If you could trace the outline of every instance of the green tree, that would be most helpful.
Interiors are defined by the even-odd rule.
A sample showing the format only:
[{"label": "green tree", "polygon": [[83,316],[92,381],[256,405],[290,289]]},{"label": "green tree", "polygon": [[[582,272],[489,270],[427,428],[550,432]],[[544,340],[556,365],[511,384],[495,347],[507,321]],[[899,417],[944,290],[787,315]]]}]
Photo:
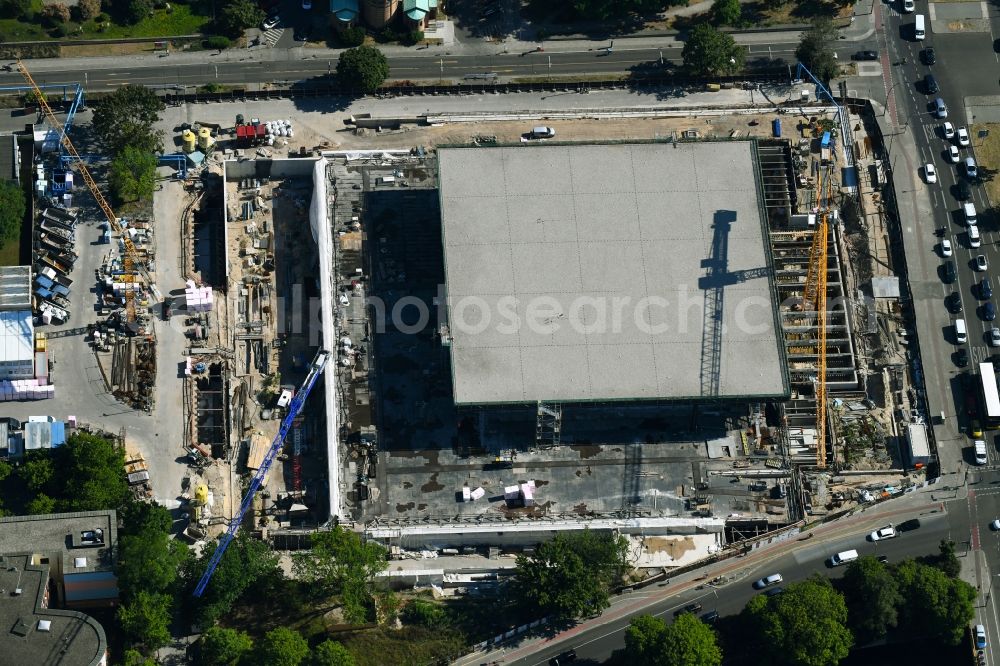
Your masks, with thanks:
[{"label": "green tree", "polygon": [[959,645],[974,616],[973,603],[977,595],[976,589],[964,581],[950,578],[938,568],[907,560],[896,566],[896,579],[905,601],[900,608],[900,626],[915,638],[941,644]]},{"label": "green tree", "polygon": [[54,469],[52,460],[50,456],[50,451],[39,451],[30,453],[25,463],[21,465],[17,472],[18,476],[32,492],[39,493],[48,489],[54,478]]},{"label": "green tree", "polygon": [[140,534],[148,530],[165,533],[170,533],[173,521],[169,511],[164,507],[153,502],[129,499],[121,508],[119,513],[122,523],[122,527],[119,531],[120,538],[126,535]]},{"label": "green tree", "polygon": [[308,642],[296,631],[283,627],[278,627],[266,633],[256,649],[260,663],[269,666],[298,666],[309,654]]},{"label": "green tree", "polygon": [[127,146],[113,158],[109,170],[108,182],[112,196],[120,203],[134,201],[147,201],[151,199],[155,190],[157,158],[155,154]]},{"label": "green tree", "polygon": [[693,29],[682,51],[683,64],[691,73],[701,75],[715,75],[732,74],[742,70],[745,63],[744,49],[737,44],[731,35],[721,32],[708,24],[700,24]]},{"label": "green tree", "polygon": [[76,10],[81,21],[86,21],[96,18],[101,12],[101,4],[100,0],[79,0],[76,6]]},{"label": "green tree", "polygon": [[110,154],[117,154],[127,146],[150,153],[156,152],[162,149],[163,133],[152,129],[154,124],[160,119],[160,114],[165,107],[161,99],[151,90],[143,86],[130,84],[120,87],[97,102],[92,121],[92,127]]},{"label": "green tree", "polygon": [[[202,596],[195,600],[194,619],[201,626],[211,626],[222,616],[229,612],[233,605],[252,584],[268,576],[281,577],[281,571],[278,567],[278,558],[265,543],[246,534],[240,534],[229,545]],[[204,549],[201,559],[188,561],[183,566],[187,583],[192,589],[201,577],[218,543],[218,540]]]},{"label": "green tree", "polygon": [[624,637],[626,662],[639,666],[657,666],[662,658],[662,647],[666,630],[666,623],[663,619],[649,615],[639,615],[631,620]]},{"label": "green tree", "polygon": [[137,23],[148,17],[152,14],[154,6],[153,0],[125,0],[115,5],[119,10],[119,19],[127,25],[132,25]]},{"label": "green tree", "polygon": [[0,180],[0,248],[4,247],[4,245],[18,237],[26,209],[25,198],[22,188],[12,181]]},{"label": "green tree", "polygon": [[14,467],[5,461],[0,461],[0,482],[2,482],[12,474]]},{"label": "green tree", "polygon": [[40,493],[27,503],[26,508],[27,514],[34,515],[43,515],[55,512],[56,502],[53,498],[43,493]]},{"label": "green tree", "polygon": [[87,511],[117,509],[123,506],[130,495],[124,469],[124,453],[107,440],[97,436],[78,432],[69,437],[65,445],[53,450],[56,468],[60,470],[59,475],[61,487],[59,509],[63,511]]},{"label": "green tree", "polygon": [[314,533],[311,537],[311,548],[306,551],[299,551],[293,555],[293,569],[301,580],[312,586],[319,595],[328,595],[341,591],[345,586],[353,584],[365,587],[388,566],[386,549],[376,542],[366,542],[356,533],[337,525],[332,530]]},{"label": "green tree", "polygon": [[405,606],[402,614],[403,620],[409,624],[416,624],[432,629],[441,627],[447,625],[449,622],[447,614],[443,608],[437,604],[421,599],[415,599]]},{"label": "green tree", "polygon": [[714,0],[712,10],[714,21],[717,25],[727,25],[732,26],[737,24],[740,20],[742,13],[741,5],[739,0]]},{"label": "green tree", "polygon": [[121,536],[119,542],[118,576],[120,585],[129,595],[139,590],[166,593],[171,591],[177,578],[178,568],[183,560],[186,547],[183,543],[170,539],[168,533],[151,530],[147,530],[136,535]]},{"label": "green tree", "polygon": [[600,612],[609,606],[609,594],[612,586],[620,579],[626,568],[626,541],[623,537],[584,530],[580,532],[557,534],[554,538],[539,545],[533,555],[518,555],[515,588],[522,602],[544,613],[563,618],[577,618]]},{"label": "green tree", "polygon": [[244,30],[261,25],[266,15],[259,6],[250,0],[230,0],[222,10],[219,19],[219,26],[222,32],[231,36],[240,36]]},{"label": "green tree", "polygon": [[865,556],[853,562],[847,567],[842,582],[848,613],[849,624],[859,643],[866,643],[884,638],[889,630],[898,624],[898,608],[902,602],[902,597],[896,580],[891,570],[873,557]]},{"label": "green tree", "polygon": [[834,50],[838,38],[836,28],[830,18],[821,18],[814,21],[810,29],[804,33],[795,52],[796,58],[809,69],[815,77],[826,85],[839,73],[839,67]]},{"label": "green tree", "polygon": [[337,78],[346,87],[359,90],[365,93],[373,92],[385,81],[389,74],[389,67],[387,59],[381,51],[374,47],[368,46],[361,46],[344,51],[339,58],[337,68]]},{"label": "green tree", "polygon": [[131,641],[149,651],[153,651],[167,644],[170,639],[169,625],[170,621],[172,600],[170,596],[140,590],[118,609],[117,617],[122,630]]},{"label": "green tree", "polygon": [[152,659],[146,657],[138,651],[133,649],[127,649],[123,655],[123,666],[157,666],[156,662]]},{"label": "green tree", "polygon": [[244,632],[222,627],[215,626],[210,628],[202,635],[200,647],[200,663],[204,666],[231,666],[237,663],[253,649],[253,641],[249,635]]},{"label": "green tree", "polygon": [[720,666],[723,654],[718,646],[715,632],[692,614],[683,614],[670,625],[660,618],[644,615],[633,618],[625,633],[625,661],[634,666],[659,666],[667,664],[671,666]]},{"label": "green tree", "polygon": [[366,36],[365,29],[358,27],[350,27],[339,31],[336,35],[337,41],[341,46],[349,48],[361,46],[364,42]]},{"label": "green tree", "polygon": [[69,21],[70,17],[70,9],[64,4],[58,3],[44,5],[41,12],[42,18],[50,25],[57,25]]},{"label": "green tree", "polygon": [[309,662],[310,666],[356,666],[356,661],[354,657],[346,647],[342,644],[332,640],[328,639],[315,647],[312,652]]},{"label": "green tree", "polygon": [[848,653],[855,640],[846,625],[848,617],[844,597],[834,589],[828,579],[817,576],[806,581],[788,585],[783,594],[773,596],[759,595],[750,600],[743,612],[745,618],[759,639],[758,649],[764,661],[775,664],[785,664],[799,666],[836,666]]},{"label": "green tree", "polygon": [[939,555],[935,558],[934,565],[944,573],[951,578],[956,578],[960,575],[961,565],[956,555],[955,550],[956,545],[954,541],[942,539],[939,544]]},{"label": "green tree", "polygon": [[0,15],[13,18],[20,18],[30,11],[32,5],[31,0],[2,0],[0,3]]}]

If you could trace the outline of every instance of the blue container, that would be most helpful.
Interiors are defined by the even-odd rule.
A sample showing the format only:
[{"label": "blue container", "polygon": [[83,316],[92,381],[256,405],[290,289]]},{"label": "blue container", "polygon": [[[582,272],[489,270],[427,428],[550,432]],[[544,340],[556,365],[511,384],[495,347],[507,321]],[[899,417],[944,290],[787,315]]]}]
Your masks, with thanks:
[{"label": "blue container", "polygon": [[774,138],[780,138],[782,133],[781,122],[779,118],[775,118],[772,123],[772,130]]}]

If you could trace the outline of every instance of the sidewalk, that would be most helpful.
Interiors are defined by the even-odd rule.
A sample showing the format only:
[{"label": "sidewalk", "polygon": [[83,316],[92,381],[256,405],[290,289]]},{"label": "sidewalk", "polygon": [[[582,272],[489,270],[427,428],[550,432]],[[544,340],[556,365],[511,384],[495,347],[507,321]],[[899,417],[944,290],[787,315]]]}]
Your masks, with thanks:
[{"label": "sidewalk", "polygon": [[[30,59],[24,61],[32,72],[66,71],[66,61],[71,59],[74,69],[84,70],[121,68],[124,63],[136,68],[167,67],[187,65],[214,65],[222,63],[249,62],[261,63],[318,59],[336,62],[344,49],[298,46],[286,49],[277,49],[263,45],[242,49],[230,49],[221,51],[174,52],[168,55],[103,56],[66,59]],[[608,47],[609,40],[570,39],[553,39],[537,42],[510,38],[499,42],[476,41],[467,43],[459,42],[446,46],[408,47],[393,45],[379,46],[380,50],[390,59],[415,58],[438,58],[444,56],[493,56],[503,54],[533,53],[540,47],[547,53],[568,53],[598,50]],[[630,37],[615,37],[619,42],[615,48],[621,51],[661,48],[681,48],[685,43],[676,32]],[[872,8],[874,0],[862,0],[855,6],[855,20],[841,31],[841,41],[857,42],[866,39],[874,33]],[[733,34],[737,43],[748,46],[774,43],[778,34],[787,42],[798,41],[801,31],[795,28],[788,30],[777,29]],[[706,0],[676,11],[681,12],[712,3]]]}]

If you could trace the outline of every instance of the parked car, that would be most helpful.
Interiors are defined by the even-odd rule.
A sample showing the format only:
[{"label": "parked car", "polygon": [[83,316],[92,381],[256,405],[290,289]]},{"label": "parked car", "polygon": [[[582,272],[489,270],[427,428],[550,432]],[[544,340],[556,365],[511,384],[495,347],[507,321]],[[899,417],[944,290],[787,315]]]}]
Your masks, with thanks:
[{"label": "parked car", "polygon": [[1000,347],[1000,329],[995,327],[990,329],[987,333],[987,341],[990,347]]},{"label": "parked car", "polygon": [[954,262],[950,260],[943,262],[943,270],[944,280],[946,283],[950,283],[954,282],[957,276],[956,268]]},{"label": "parked car", "polygon": [[872,541],[878,541],[898,537],[898,534],[895,528],[892,524],[886,526],[870,533],[869,538]]},{"label": "parked car", "polygon": [[927,65],[931,65],[935,64],[936,60],[936,55],[934,49],[930,47],[921,50],[920,55],[922,62]]},{"label": "parked car", "polygon": [[960,295],[956,292],[952,292],[946,299],[946,306],[949,312],[956,314],[962,312],[962,303]]},{"label": "parked car", "polygon": [[977,255],[975,259],[975,269],[978,271],[986,271],[988,268],[988,264],[987,259],[985,255]]},{"label": "parked car", "polygon": [[702,604],[695,602],[688,604],[674,612],[674,616],[677,617],[684,614],[693,614],[698,612],[702,610]]},{"label": "parked car", "polygon": [[970,248],[979,248],[982,242],[981,239],[981,235],[977,226],[970,226],[967,228],[967,232],[969,243]]},{"label": "parked car", "polygon": [[555,657],[551,658],[549,661],[550,666],[561,666],[561,665],[576,661],[577,656],[574,648],[561,653]]},{"label": "parked car", "polygon": [[959,149],[955,145],[950,145],[947,150],[948,156],[949,161],[954,164],[958,164],[961,160]]},{"label": "parked car", "polygon": [[784,592],[783,588],[778,587],[765,591],[764,593],[766,596],[771,597],[779,595]]},{"label": "parked car", "polygon": [[979,287],[980,297],[985,300],[991,298],[993,294],[989,278],[984,278],[979,282]]},{"label": "parked car", "polygon": [[537,126],[531,129],[529,134],[531,138],[552,138],[557,134],[553,128],[545,126]]},{"label": "parked car", "polygon": [[944,139],[949,139],[953,138],[955,134],[955,130],[953,124],[950,122],[946,122],[942,124],[941,128]]},{"label": "parked car", "polygon": [[949,239],[943,239],[940,244],[941,253],[943,257],[950,257],[953,255],[953,251],[951,243]]},{"label": "parked car", "polygon": [[934,94],[938,93],[940,89],[935,77],[929,73],[924,76],[923,84],[924,86],[924,92],[927,94]]},{"label": "parked car", "polygon": [[877,561],[882,564],[888,564],[888,557],[884,555],[881,555],[877,557]]},{"label": "parked car", "polygon": [[965,158],[965,167],[966,175],[969,179],[973,179],[977,178],[978,174],[978,170],[977,165],[974,158],[970,156]]},{"label": "parked car", "polygon": [[707,624],[712,625],[716,623],[720,616],[717,610],[712,610],[703,614],[700,619]]},{"label": "parked car", "polygon": [[783,582],[783,576],[779,573],[775,573],[758,580],[753,583],[753,587],[756,589],[762,589]]},{"label": "parked car", "polygon": [[915,11],[915,0],[902,0],[902,11],[905,13],[910,13]]},{"label": "parked car", "polygon": [[980,624],[976,624],[974,629],[975,641],[975,645],[977,649],[985,649],[987,645],[986,631],[984,625]]},{"label": "parked car", "polygon": [[964,147],[968,147],[970,144],[970,136],[967,128],[963,126],[964,127],[959,127],[956,131],[956,135],[959,146]]},{"label": "parked car", "polygon": [[994,519],[990,524],[990,528],[995,531],[1000,531],[1000,519]]},{"label": "parked car", "polygon": [[946,104],[942,98],[939,97],[935,99],[933,106],[936,117],[940,119],[944,119],[948,117],[948,110]]},{"label": "parked car", "polygon": [[851,58],[857,61],[870,61],[877,60],[879,56],[877,51],[873,50],[863,50],[855,53]]},{"label": "parked car", "polygon": [[929,163],[924,166],[924,173],[927,184],[937,183],[937,179],[936,170],[933,164]]},{"label": "parked car", "polygon": [[897,531],[901,532],[912,531],[918,529],[921,525],[919,518],[913,518],[900,523],[896,524]]},{"label": "parked car", "polygon": [[968,353],[965,347],[961,347],[954,353],[954,361],[957,367],[964,368],[969,365],[969,360]]},{"label": "parked car", "polygon": [[987,321],[994,321],[996,318],[996,309],[991,301],[987,301],[983,306],[983,319]]},{"label": "parked car", "polygon": [[971,188],[968,182],[961,179],[956,181],[954,193],[957,200],[965,201],[971,198]]},{"label": "parked car", "polygon": [[262,29],[266,31],[277,27],[280,23],[280,17],[277,15],[275,15],[270,17],[266,18],[262,24]]}]

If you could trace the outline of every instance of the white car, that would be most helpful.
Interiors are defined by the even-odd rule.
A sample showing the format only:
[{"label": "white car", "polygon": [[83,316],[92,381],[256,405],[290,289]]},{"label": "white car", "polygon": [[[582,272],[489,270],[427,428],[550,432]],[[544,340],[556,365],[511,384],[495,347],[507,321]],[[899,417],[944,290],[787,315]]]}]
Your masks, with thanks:
[{"label": "white car", "polygon": [[302,0],[302,9],[306,11],[307,11],[311,10],[312,6],[312,4],[311,0]]},{"label": "white car", "polygon": [[914,0],[902,0],[902,11],[906,13],[910,13],[915,11],[915,4]]},{"label": "white car", "polygon": [[956,132],[957,139],[959,146],[966,147],[970,145],[970,137],[967,128],[963,126],[958,128]]},{"label": "white car", "polygon": [[982,243],[981,239],[981,235],[977,226],[969,226],[967,232],[968,237],[969,241],[969,246],[972,248],[980,248]]},{"label": "white car", "polygon": [[975,259],[975,267],[977,271],[987,271],[988,267],[987,259],[985,255],[977,255]]},{"label": "white car", "polygon": [[991,328],[988,334],[988,342],[991,347],[1000,347],[1000,329],[996,328]]},{"label": "white car", "polygon": [[940,245],[942,257],[948,258],[953,256],[953,251],[951,241],[946,239],[942,240]]},{"label": "white car", "polygon": [[899,535],[893,525],[891,524],[870,533],[869,538],[872,541],[878,541],[893,538]]},{"label": "white car", "polygon": [[990,523],[990,527],[991,529],[996,531],[1000,531],[1000,519],[996,519]]},{"label": "white car", "polygon": [[937,179],[936,170],[933,164],[927,163],[924,168],[925,179],[928,184],[936,183]]},{"label": "white car", "polygon": [[946,122],[941,126],[943,134],[945,139],[952,139],[955,135],[955,130],[953,124],[950,122]]},{"label": "white car", "polygon": [[753,583],[753,587],[756,589],[763,589],[782,582],[783,578],[781,574],[776,573],[765,577],[765,578],[760,579]]},{"label": "white car", "polygon": [[262,25],[263,30],[268,30],[272,29],[276,27],[280,24],[280,17],[276,15],[272,17],[266,18]]},{"label": "white car", "polygon": [[961,160],[959,149],[956,146],[952,145],[948,147],[948,158],[951,163],[958,164]]}]

